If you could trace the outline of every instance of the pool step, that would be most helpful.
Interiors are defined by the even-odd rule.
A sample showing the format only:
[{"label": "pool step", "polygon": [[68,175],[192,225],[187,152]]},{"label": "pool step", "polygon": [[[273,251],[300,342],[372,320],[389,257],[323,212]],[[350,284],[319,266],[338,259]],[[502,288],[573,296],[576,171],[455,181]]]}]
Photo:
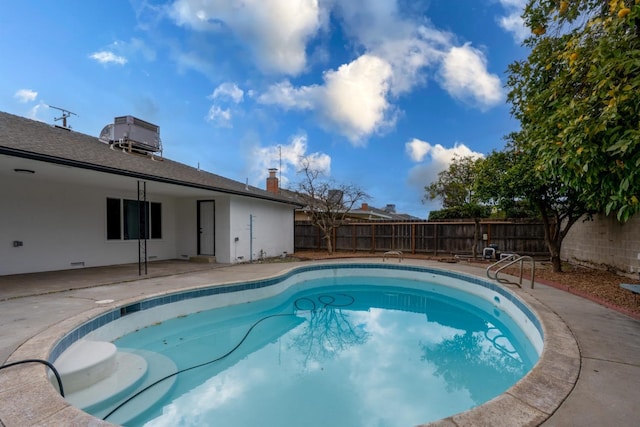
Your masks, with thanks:
[{"label": "pool step", "polygon": [[[167,357],[155,352],[131,349],[118,349],[113,343],[98,341],[80,340],[70,347],[53,363],[60,375],[65,392],[65,399],[73,405],[99,418],[103,418],[119,405],[138,391],[177,371],[175,363]],[[169,392],[175,383],[175,377],[171,377],[150,388],[133,400],[131,404],[125,404],[109,417],[108,421],[119,424],[126,424],[149,409]],[[56,378],[51,375],[51,382],[57,387]]]},{"label": "pool step", "polygon": [[[118,351],[115,357],[115,364],[114,369],[109,376],[82,389],[66,394],[66,399],[75,406],[88,412],[93,412],[94,409],[102,408],[115,398],[129,394],[141,384],[148,370],[148,365],[146,360],[142,357],[138,355],[126,352]],[[65,381],[63,376],[63,386],[66,387]]]},{"label": "pool step", "polygon": [[[143,390],[145,391],[119,408],[105,420],[118,425],[136,424],[135,419],[149,410],[154,411],[153,406],[171,391],[176,381],[176,376],[170,376],[178,370],[173,360],[161,354],[149,351],[133,349],[120,349],[124,352],[143,357],[147,364],[146,375],[137,383],[133,389],[117,395],[113,395],[109,398],[92,407],[83,409],[99,418],[103,418],[119,405],[138,391]],[[165,380],[158,382],[161,378],[166,378]],[[144,390],[147,386],[151,388]]]},{"label": "pool step", "polygon": [[71,346],[55,361],[54,365],[60,374],[65,392],[68,394],[84,389],[110,376],[116,368],[116,359],[117,349],[115,345],[109,342],[81,340]]}]

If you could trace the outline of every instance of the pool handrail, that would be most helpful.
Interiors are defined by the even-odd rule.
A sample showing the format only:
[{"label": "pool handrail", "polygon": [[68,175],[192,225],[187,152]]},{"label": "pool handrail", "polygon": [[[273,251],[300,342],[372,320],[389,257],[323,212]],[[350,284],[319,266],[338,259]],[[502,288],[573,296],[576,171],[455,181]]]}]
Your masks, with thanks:
[{"label": "pool handrail", "polygon": [[[535,262],[531,256],[521,256],[517,254],[509,254],[487,267],[486,272],[488,278],[495,280],[501,283],[513,283],[522,288],[523,268],[524,261],[526,260],[531,262],[531,289],[534,289],[535,275]],[[515,283],[503,278],[499,278],[498,275],[502,270],[518,262],[520,263],[519,283]],[[504,263],[507,263],[496,270],[494,275],[492,277],[492,268]]]}]

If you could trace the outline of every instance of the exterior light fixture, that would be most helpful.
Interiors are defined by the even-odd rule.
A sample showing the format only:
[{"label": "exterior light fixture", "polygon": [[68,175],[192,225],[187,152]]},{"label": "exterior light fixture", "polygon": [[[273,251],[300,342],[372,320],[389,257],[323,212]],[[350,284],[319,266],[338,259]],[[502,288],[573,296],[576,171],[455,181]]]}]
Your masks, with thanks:
[{"label": "exterior light fixture", "polygon": [[34,174],[35,172],[34,170],[18,168],[14,169],[14,172],[24,174]]}]

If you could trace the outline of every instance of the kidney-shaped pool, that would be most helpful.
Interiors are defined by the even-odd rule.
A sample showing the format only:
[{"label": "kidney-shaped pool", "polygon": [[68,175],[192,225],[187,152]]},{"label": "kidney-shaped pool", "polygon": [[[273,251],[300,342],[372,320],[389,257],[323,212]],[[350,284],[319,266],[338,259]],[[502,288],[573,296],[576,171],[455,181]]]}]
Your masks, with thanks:
[{"label": "kidney-shaped pool", "polygon": [[116,355],[106,369],[103,364],[95,382],[78,387],[66,396],[70,402],[97,417],[117,424],[157,426],[251,426],[262,425],[295,426],[371,426],[407,427],[440,419],[470,409],[503,393],[532,369],[542,350],[542,332],[537,318],[520,299],[496,284],[462,274],[424,268],[370,264],[344,264],[300,268],[276,279],[215,287],[159,297],[118,308],[107,318],[83,325],[56,348],[60,363],[70,364],[80,348],[106,342],[116,346]]}]

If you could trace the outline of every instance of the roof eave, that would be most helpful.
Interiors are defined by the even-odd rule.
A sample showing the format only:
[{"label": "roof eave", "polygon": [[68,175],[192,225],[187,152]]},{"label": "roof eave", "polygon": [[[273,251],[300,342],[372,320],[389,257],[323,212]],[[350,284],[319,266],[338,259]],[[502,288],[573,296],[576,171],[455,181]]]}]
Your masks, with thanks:
[{"label": "roof eave", "polygon": [[89,163],[37,153],[12,148],[8,147],[0,146],[0,154],[3,154],[16,157],[83,169],[139,179],[187,187],[219,192],[225,194],[237,195],[275,202],[293,206],[302,206],[297,203],[282,199],[263,195],[211,186],[152,175],[121,169]]}]

